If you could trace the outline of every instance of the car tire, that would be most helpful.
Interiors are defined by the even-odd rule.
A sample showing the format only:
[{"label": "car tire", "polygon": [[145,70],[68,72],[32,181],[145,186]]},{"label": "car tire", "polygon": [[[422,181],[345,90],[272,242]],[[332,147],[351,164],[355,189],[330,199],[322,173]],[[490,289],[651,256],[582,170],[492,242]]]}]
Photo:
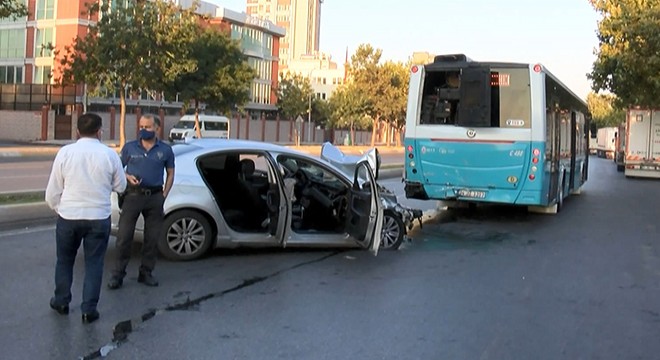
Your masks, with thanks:
[{"label": "car tire", "polygon": [[159,252],[165,257],[171,260],[182,261],[194,260],[199,258],[205,254],[210,248],[213,242],[213,230],[209,222],[203,215],[196,211],[188,210],[183,210],[172,213],[165,218],[163,229],[163,234],[158,243]]},{"label": "car tire", "polygon": [[385,210],[383,216],[383,225],[380,238],[381,240],[380,248],[384,250],[397,250],[401,246],[406,230],[405,225],[399,215],[395,212],[391,210]]}]

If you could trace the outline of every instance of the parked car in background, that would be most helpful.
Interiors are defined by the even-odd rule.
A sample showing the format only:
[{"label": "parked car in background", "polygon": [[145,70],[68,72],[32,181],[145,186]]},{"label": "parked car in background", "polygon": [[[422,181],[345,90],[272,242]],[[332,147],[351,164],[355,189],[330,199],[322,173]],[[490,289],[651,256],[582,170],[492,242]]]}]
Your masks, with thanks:
[{"label": "parked car in background", "polygon": [[[383,203],[375,178],[373,166],[367,159],[369,155],[359,162],[350,176],[331,164],[313,156],[284,147],[268,143],[240,140],[196,139],[173,146],[176,168],[174,184],[164,204],[165,221],[162,236],[157,247],[164,257],[176,260],[190,260],[199,258],[213,248],[230,248],[242,246],[267,247],[355,247],[369,249],[376,254],[380,247],[383,222]],[[113,195],[112,230],[116,234],[120,210]],[[136,227],[136,239],[142,238],[143,224],[141,217]],[[393,245],[389,241],[385,247]]]},{"label": "parked car in background", "polygon": [[[198,117],[202,138],[215,138],[228,139],[230,135],[230,121],[227,117],[211,115],[199,114]],[[174,142],[185,141],[197,137],[195,127],[195,115],[184,115],[173,127],[170,131],[168,138],[170,142]]]}]

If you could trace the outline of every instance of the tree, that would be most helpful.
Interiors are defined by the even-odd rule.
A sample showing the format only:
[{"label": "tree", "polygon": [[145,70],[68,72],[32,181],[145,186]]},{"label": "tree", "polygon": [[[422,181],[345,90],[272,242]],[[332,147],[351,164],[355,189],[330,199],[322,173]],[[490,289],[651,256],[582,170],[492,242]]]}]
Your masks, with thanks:
[{"label": "tree", "polygon": [[192,68],[183,70],[170,81],[162,82],[162,88],[166,95],[174,96],[177,94],[187,107],[192,101],[194,103],[196,136],[201,139],[201,133],[198,116],[200,102],[206,103],[206,108],[222,112],[230,111],[235,105],[241,105],[248,101],[250,85],[256,75],[253,69],[248,65],[239,45],[224,33],[211,28],[205,28],[199,35],[195,36],[186,44],[182,44],[186,58],[185,60],[193,64]]},{"label": "tree", "polygon": [[592,81],[592,89],[597,92],[601,90],[609,91],[617,96],[617,106],[632,106],[657,107],[660,103],[660,34],[657,30],[660,25],[660,0],[590,0],[593,8],[603,16],[598,25],[599,46],[596,53],[597,57],[591,72],[588,76]]},{"label": "tree", "polygon": [[328,101],[320,98],[313,97],[311,106],[312,106],[312,118],[316,124],[326,129],[328,129],[331,122],[331,114],[332,116],[330,105]]},{"label": "tree", "polygon": [[616,97],[612,95],[596,94],[592,92],[588,94],[587,99],[588,108],[592,116],[592,129],[596,129],[606,127],[618,126],[621,122],[625,121],[625,109],[616,106]]},{"label": "tree", "polygon": [[409,75],[406,65],[389,61],[381,64],[382,49],[375,49],[369,44],[361,44],[351,58],[351,62],[348,67],[350,81],[354,86],[353,91],[366,100],[362,105],[365,114],[372,119],[372,131],[371,146],[375,146],[376,134],[381,125],[385,123],[386,142],[389,142],[389,128],[402,129],[407,103],[407,92]]},{"label": "tree", "polygon": [[94,92],[106,91],[119,93],[120,105],[120,146],[124,146],[125,138],[126,95],[128,91],[152,90],[160,88],[162,83],[174,78],[179,73],[191,67],[187,57],[181,57],[179,52],[186,47],[177,46],[184,34],[192,38],[198,27],[198,16],[191,10],[184,10],[166,0],[135,0],[110,9],[105,1],[103,7],[95,3],[88,7],[88,13],[91,18],[99,17],[98,21],[89,27],[88,33],[75,39],[73,45],[56,50],[55,54],[61,66],[61,75],[55,80],[62,85],[86,84]]},{"label": "tree", "polygon": [[374,146],[376,133],[381,114],[381,106],[384,99],[383,95],[385,91],[383,80],[381,76],[380,61],[382,54],[382,50],[373,48],[370,44],[361,44],[356,51],[351,57],[351,61],[348,67],[348,73],[351,81],[354,86],[353,90],[357,95],[366,100],[362,105],[366,115],[372,119],[372,131],[371,146]]},{"label": "tree", "polygon": [[[378,101],[377,105],[381,110],[381,115],[386,121],[386,136],[385,141],[387,145],[391,144],[391,128],[395,129],[396,133],[400,133],[405,124],[406,108],[407,107],[409,75],[408,67],[401,63],[397,63],[389,61],[381,67],[381,75],[385,84],[384,88],[382,101]],[[396,136],[396,145],[400,146],[400,136]]]},{"label": "tree", "polygon": [[331,112],[331,123],[334,128],[347,128],[350,130],[351,144],[355,144],[355,129],[367,129],[371,120],[367,114],[371,106],[369,100],[362,91],[357,88],[354,83],[348,83],[338,88],[329,100],[329,105]]},{"label": "tree", "polygon": [[28,10],[25,4],[25,1],[20,2],[17,0],[0,0],[0,19],[8,18],[17,19],[21,17],[24,17],[28,15]]},{"label": "tree", "polygon": [[282,76],[281,76],[277,90],[278,105],[280,113],[287,118],[294,118],[300,115],[306,114],[310,106],[310,102],[313,95],[313,91],[309,79],[299,74],[292,74],[288,73]]}]

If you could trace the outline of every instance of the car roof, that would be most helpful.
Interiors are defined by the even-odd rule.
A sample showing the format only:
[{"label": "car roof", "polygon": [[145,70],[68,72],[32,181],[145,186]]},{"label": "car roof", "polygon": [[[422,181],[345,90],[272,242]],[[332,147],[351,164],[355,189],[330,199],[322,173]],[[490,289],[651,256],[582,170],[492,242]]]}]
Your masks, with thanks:
[{"label": "car roof", "polygon": [[[227,117],[218,115],[213,115],[199,114],[198,116],[199,120],[203,121],[207,121],[214,122],[214,121],[221,122],[228,122],[229,120]],[[195,120],[195,115],[185,115],[180,118],[180,121],[186,121]]]},{"label": "car roof", "polygon": [[280,145],[266,142],[232,139],[204,138],[199,139],[190,139],[183,143],[178,143],[173,146],[175,156],[191,156],[196,157],[217,151],[231,151],[235,150],[240,151],[248,151],[252,150],[283,154],[289,154],[312,160],[321,163],[330,168],[343,175],[346,179],[350,180],[350,176],[332,164],[318,157],[314,157],[308,153],[300,151]]},{"label": "car roof", "polygon": [[[184,143],[178,143],[173,146],[178,147],[186,153],[189,152],[196,151],[189,148],[196,148],[197,151],[204,153],[211,151],[226,150],[238,150],[242,151],[257,150],[272,152],[280,152],[293,153],[305,156],[309,156],[310,155],[281,145],[265,142],[247,140],[229,139],[203,138],[201,139],[192,139],[188,140]],[[183,150],[183,147],[188,147],[187,149]]]}]

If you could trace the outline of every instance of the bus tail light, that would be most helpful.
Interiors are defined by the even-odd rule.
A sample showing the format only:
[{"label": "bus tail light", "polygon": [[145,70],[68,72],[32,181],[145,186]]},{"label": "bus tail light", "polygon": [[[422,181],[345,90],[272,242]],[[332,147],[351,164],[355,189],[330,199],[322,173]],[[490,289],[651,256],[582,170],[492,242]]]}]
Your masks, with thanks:
[{"label": "bus tail light", "polygon": [[535,179],[535,175],[534,174],[530,174],[529,177],[529,179],[533,181]]},{"label": "bus tail light", "polygon": [[412,145],[408,145],[407,150],[408,154],[408,158],[411,159],[415,158],[414,157],[413,149]]}]

